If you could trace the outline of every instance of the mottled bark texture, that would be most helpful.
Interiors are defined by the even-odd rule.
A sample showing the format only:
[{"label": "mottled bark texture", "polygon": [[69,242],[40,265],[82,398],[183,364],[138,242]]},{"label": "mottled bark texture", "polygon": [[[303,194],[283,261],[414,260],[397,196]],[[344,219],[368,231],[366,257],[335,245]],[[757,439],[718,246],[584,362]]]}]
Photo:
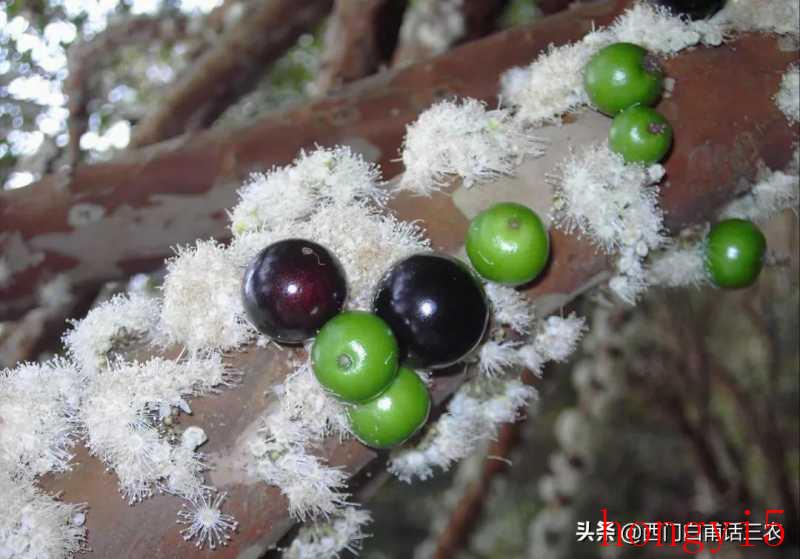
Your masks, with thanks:
[{"label": "mottled bark texture", "polygon": [[[465,45],[432,60],[362,80],[329,97],[275,113],[242,129],[206,131],[185,139],[177,139],[127,153],[107,163],[78,167],[73,176],[51,175],[24,189],[0,192],[0,251],[6,252],[13,239],[20,257],[10,281],[0,286],[0,321],[14,318],[36,305],[37,288],[58,273],[68,274],[77,292],[96,289],[104,282],[155,269],[172,253],[171,247],[205,237],[225,238],[228,234],[225,210],[236,202],[235,190],[250,172],[290,162],[301,148],[346,144],[380,164],[387,178],[401,171],[397,156],[406,125],[433,102],[446,96],[465,95],[496,104],[499,74],[510,67],[527,64],[551,44],[561,44],[579,39],[594,26],[607,24],[629,4],[631,0],[611,0],[566,12]],[[204,94],[214,94],[211,83]]]},{"label": "mottled bark texture", "polygon": [[[662,202],[670,229],[711,220],[716,209],[748,187],[762,165],[781,169],[789,162],[797,127],[790,127],[771,99],[786,67],[798,54],[780,50],[775,38],[745,34],[726,47],[689,50],[666,62],[666,73],[677,80],[675,92],[658,106],[674,126],[675,147],[666,164],[668,181],[663,190]],[[45,481],[47,490],[62,491],[65,500],[90,502],[88,518],[89,542],[98,557],[136,558],[141,557],[255,557],[274,543],[292,526],[280,491],[248,477],[246,440],[257,426],[259,417],[272,403],[269,389],[287,374],[285,350],[252,347],[229,358],[232,365],[245,372],[243,385],[192,403],[193,415],[182,421],[204,427],[210,438],[203,450],[210,455],[210,482],[230,495],[226,511],[236,515],[241,525],[229,547],[212,553],[200,552],[180,537],[173,518],[180,504],[176,498],[158,497],[130,508],[117,494],[115,476],[105,471],[101,463],[80,451],[75,472]],[[420,220],[437,248],[454,254],[462,249],[464,234],[476,204],[497,200],[510,192],[534,205],[547,204],[550,194],[543,177],[544,168],[534,160],[524,165],[519,177],[466,190],[454,183],[449,191],[426,199],[403,196],[391,203],[399,218]],[[526,291],[541,316],[556,311],[573,297],[607,277],[608,260],[586,241],[554,230],[552,234],[552,260],[544,276]],[[152,175],[168,182],[186,176],[187,191],[172,196],[189,196],[192,188],[202,189],[223,168],[233,175],[236,163],[253,162],[258,148],[241,139],[229,157],[220,156],[221,145],[208,136],[158,160],[162,172]],[[567,126],[540,129],[542,137],[554,140],[548,149],[555,155],[569,153],[565,136],[593,141],[607,133],[592,112],[578,114]],[[385,458],[351,440],[341,444],[331,439],[320,452],[354,475],[375,459]],[[452,393],[464,379],[460,370],[436,377],[432,391],[438,403]],[[516,53],[524,43],[524,30],[490,39],[484,44],[500,49],[506,40],[514,39]],[[472,47],[438,62],[453,80],[452,73]],[[591,21],[582,18],[579,25],[565,18],[557,20],[557,27],[568,34]],[[494,94],[496,80],[483,76],[489,82],[471,91],[485,98]],[[431,64],[394,75],[393,80],[409,80]],[[249,139],[270,155],[277,152],[255,141],[264,131],[254,128]],[[115,163],[129,167],[131,186],[141,184],[142,175],[133,173],[129,163]],[[23,208],[29,216],[43,209],[31,202]],[[139,173],[156,172],[148,163],[139,161]],[[398,82],[387,80],[387,101]],[[528,59],[544,46],[535,39]],[[412,115],[412,106],[406,105],[404,117]],[[108,190],[117,195],[134,189]],[[102,240],[113,246],[119,238]],[[45,183],[36,188],[55,188]]]}]

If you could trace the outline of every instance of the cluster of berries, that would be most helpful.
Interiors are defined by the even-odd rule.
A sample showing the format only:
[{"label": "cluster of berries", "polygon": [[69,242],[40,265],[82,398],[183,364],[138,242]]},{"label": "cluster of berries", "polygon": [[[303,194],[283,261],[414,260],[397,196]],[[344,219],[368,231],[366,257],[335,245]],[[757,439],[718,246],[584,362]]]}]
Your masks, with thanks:
[{"label": "cluster of berries", "polygon": [[[652,164],[660,162],[669,152],[673,138],[672,128],[665,118],[652,107],[661,97],[664,77],[660,66],[651,53],[640,46],[629,43],[615,43],[602,49],[590,59],[585,69],[584,82],[587,93],[592,103],[603,112],[614,117],[609,134],[609,147],[627,163]],[[748,286],[755,282],[763,265],[766,243],[763,233],[750,220],[728,219],[714,225],[705,240],[704,256],[707,273],[714,284],[720,287],[739,288]]]}]

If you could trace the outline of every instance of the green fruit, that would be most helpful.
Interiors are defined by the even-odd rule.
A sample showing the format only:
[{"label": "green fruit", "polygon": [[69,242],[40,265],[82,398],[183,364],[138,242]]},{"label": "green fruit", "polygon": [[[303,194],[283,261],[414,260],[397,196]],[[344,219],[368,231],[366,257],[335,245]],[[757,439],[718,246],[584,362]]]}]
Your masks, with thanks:
[{"label": "green fruit", "polygon": [[315,340],[311,352],[312,366],[316,377],[322,385],[340,399],[349,402],[364,402],[381,393],[390,383],[397,373],[399,354],[398,343],[389,326],[380,318],[372,313],[361,311],[342,312],[323,326]]},{"label": "green fruit", "polygon": [[614,119],[609,134],[609,145],[611,150],[621,155],[626,163],[640,163],[649,164],[656,163],[662,160],[669,150],[672,142],[672,128],[666,119],[658,112],[651,108],[637,105],[628,108],[619,113]]},{"label": "green fruit", "polygon": [[414,371],[402,366],[394,380],[383,393],[369,402],[348,407],[347,412],[352,433],[364,444],[374,448],[389,448],[403,443],[416,433],[426,422],[431,406],[430,396],[426,386]]},{"label": "green fruit", "polygon": [[753,284],[757,278],[763,265],[763,260],[766,249],[766,240],[759,228],[750,221],[739,219],[728,219],[715,224],[708,235],[706,242],[705,261],[707,270],[712,280],[717,286],[727,288],[742,288]]},{"label": "green fruit", "polygon": [[635,104],[654,105],[661,95],[663,84],[663,74],[655,58],[640,46],[629,43],[615,43],[600,50],[591,58],[584,70],[584,85],[591,102],[602,112],[613,115]]},{"label": "green fruit", "polygon": [[549,257],[549,240],[548,233],[538,215],[529,208],[518,203],[499,203],[482,212],[472,220],[466,238],[466,251],[473,266],[481,276],[492,281],[509,285],[519,285],[530,282],[540,274],[546,265]]}]

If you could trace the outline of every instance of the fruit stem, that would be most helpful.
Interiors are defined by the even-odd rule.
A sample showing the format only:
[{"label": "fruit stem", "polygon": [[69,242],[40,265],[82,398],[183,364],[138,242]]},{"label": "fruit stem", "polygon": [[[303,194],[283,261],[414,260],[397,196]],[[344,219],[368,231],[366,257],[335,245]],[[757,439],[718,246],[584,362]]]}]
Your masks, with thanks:
[{"label": "fruit stem", "polygon": [[519,229],[520,225],[521,227],[520,221],[515,217],[513,217],[508,219],[508,227],[513,230]]},{"label": "fruit stem", "polygon": [[666,130],[666,125],[662,123],[650,123],[648,126],[648,130],[653,134],[660,134]]},{"label": "fruit stem", "polygon": [[343,370],[347,370],[351,368],[353,364],[353,359],[348,355],[342,352],[337,358],[337,364],[339,368]]}]

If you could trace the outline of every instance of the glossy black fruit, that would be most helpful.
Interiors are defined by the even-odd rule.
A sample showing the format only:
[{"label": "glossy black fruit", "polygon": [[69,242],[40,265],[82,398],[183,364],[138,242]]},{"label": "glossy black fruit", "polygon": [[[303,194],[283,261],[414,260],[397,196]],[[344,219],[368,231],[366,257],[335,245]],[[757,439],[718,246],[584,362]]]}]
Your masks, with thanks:
[{"label": "glossy black fruit", "polygon": [[725,5],[725,0],[650,0],[655,4],[667,7],[674,15],[685,15],[694,20],[707,18],[713,15],[721,9]]},{"label": "glossy black fruit", "polygon": [[286,239],[268,246],[255,257],[248,267],[243,280],[242,293],[244,307],[249,318],[260,331],[276,341],[283,343],[300,343],[313,337],[326,322],[341,311],[347,294],[345,274],[339,262],[327,249],[316,243],[301,239]]},{"label": "glossy black fruit", "polygon": [[482,287],[466,266],[461,262],[449,257],[430,253],[413,255],[395,264],[382,279],[378,287],[373,303],[373,311],[389,324],[399,342],[402,363],[414,368],[441,368],[457,362],[479,344],[487,327],[489,315],[488,307]]}]

